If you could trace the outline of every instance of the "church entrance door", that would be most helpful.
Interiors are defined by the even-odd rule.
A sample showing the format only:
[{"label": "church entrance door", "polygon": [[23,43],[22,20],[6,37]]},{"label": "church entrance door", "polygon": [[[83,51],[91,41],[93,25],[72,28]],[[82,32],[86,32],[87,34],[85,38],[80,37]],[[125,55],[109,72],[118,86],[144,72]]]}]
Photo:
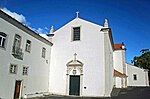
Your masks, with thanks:
[{"label": "church entrance door", "polygon": [[69,95],[75,95],[79,96],[80,94],[80,76],[78,75],[70,75],[70,80],[69,91]]}]

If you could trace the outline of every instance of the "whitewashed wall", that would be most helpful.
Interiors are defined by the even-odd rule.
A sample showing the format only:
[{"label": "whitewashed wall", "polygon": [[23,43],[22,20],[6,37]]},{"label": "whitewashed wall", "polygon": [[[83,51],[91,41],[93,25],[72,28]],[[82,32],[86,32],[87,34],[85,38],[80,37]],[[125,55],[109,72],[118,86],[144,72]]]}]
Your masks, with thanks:
[{"label": "whitewashed wall", "polygon": [[123,79],[119,77],[115,77],[115,87],[118,88],[122,88],[122,84],[121,79]]},{"label": "whitewashed wall", "polygon": [[[48,92],[49,80],[49,74],[50,56],[51,46],[48,45],[38,40],[32,36],[31,36],[20,29],[9,23],[1,18],[0,19],[0,32],[3,32],[7,34],[7,36],[6,49],[4,49],[0,48],[0,83],[1,81],[0,88],[0,98],[5,99],[13,99],[14,95],[15,85],[15,81],[18,80],[22,80],[21,95],[22,96],[24,96],[24,94],[34,94],[37,92]],[[14,39],[15,34],[19,34],[22,38],[21,45],[22,50],[23,48],[24,57],[23,55],[23,60],[19,60],[13,57],[12,52],[12,50]],[[10,74],[9,71],[10,63],[18,65],[17,74]],[[27,39],[31,41],[31,53],[25,52],[25,48],[26,42]],[[29,67],[29,71],[27,76],[23,76],[22,73],[23,66],[25,66]],[[46,52],[46,57],[45,59],[41,57],[42,53],[42,47],[44,47],[47,49]],[[48,60],[48,63],[46,63],[46,60]]]},{"label": "whitewashed wall", "polygon": [[[148,81],[148,75],[146,71],[145,73],[145,70],[134,66],[129,64],[126,64],[127,66],[128,81],[128,86],[149,86]],[[134,80],[133,75],[134,74],[138,75],[137,76],[137,80]]]},{"label": "whitewashed wall", "polygon": [[104,38],[105,36],[104,40],[105,52],[104,50],[105,56],[104,55],[105,58],[105,96],[110,96],[113,86],[113,77],[114,73],[113,60],[113,50],[110,39],[109,34],[109,32],[108,31],[103,34],[105,35]]},{"label": "whitewashed wall", "polygon": [[[148,73],[144,71],[145,70],[140,68],[127,64],[126,65],[125,59],[126,61],[125,56],[125,50],[115,50],[113,54],[114,58],[114,69],[115,69],[120,72],[123,73],[124,73],[123,68],[125,63],[125,72],[127,76],[127,86],[148,86]],[[121,85],[120,84],[121,81],[118,80],[120,79],[116,79],[116,87],[120,88],[121,87],[123,86]],[[133,78],[133,74],[136,74],[137,76],[137,80],[134,80]],[[126,84],[126,80],[124,83]]]},{"label": "whitewashed wall", "polygon": [[[69,61],[73,59],[74,52],[75,53],[77,53],[77,60],[81,61],[84,65],[83,66],[83,81],[82,96],[104,96],[105,94],[105,74],[104,47],[104,34],[99,32],[100,31],[102,27],[92,23],[86,21],[79,18],[76,18],[55,32],[53,33],[55,34],[52,40],[54,44],[52,48],[50,73],[50,92],[57,94],[62,94],[67,95],[66,88],[66,71],[67,67],[66,65]],[[71,38],[71,28],[73,27],[77,27],[80,26],[81,28],[81,40],[79,41],[72,41]],[[86,89],[83,88],[86,87]]]},{"label": "whitewashed wall", "polygon": [[[115,69],[120,72],[123,73],[123,64],[125,64],[125,50],[115,50],[113,54],[113,58],[114,58],[114,69]],[[124,63],[123,63],[124,62]]]}]

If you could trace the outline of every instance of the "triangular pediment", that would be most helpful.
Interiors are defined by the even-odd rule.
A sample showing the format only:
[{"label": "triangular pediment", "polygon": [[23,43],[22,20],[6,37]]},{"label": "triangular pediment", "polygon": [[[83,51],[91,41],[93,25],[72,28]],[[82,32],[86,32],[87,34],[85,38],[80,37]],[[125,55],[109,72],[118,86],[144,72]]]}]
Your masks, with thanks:
[{"label": "triangular pediment", "polygon": [[103,28],[104,28],[104,26],[97,24],[94,23],[83,19],[81,18],[76,18],[70,21],[60,28],[54,32],[54,34],[58,32],[56,31],[59,31],[64,28],[68,25],[76,23],[78,23],[78,22],[83,24],[83,23],[94,26],[94,27]]},{"label": "triangular pediment", "polygon": [[72,60],[66,64],[68,65],[66,66],[83,66],[83,63],[81,61],[77,60]]}]

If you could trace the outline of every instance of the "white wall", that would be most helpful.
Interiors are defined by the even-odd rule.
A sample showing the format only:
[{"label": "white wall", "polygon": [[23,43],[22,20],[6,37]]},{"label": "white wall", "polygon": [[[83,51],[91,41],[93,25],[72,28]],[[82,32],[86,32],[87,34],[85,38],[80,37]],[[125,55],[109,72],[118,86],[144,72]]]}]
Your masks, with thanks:
[{"label": "white wall", "polygon": [[[127,69],[128,81],[128,86],[149,86],[148,83],[148,77],[147,74],[148,76],[147,72],[144,72],[144,69],[139,68],[132,65],[126,64],[127,65]],[[136,74],[137,76],[137,80],[134,80],[133,78],[133,74]]]},{"label": "white wall", "polygon": [[115,87],[118,88],[122,88],[122,84],[121,79],[123,79],[119,77],[115,77]]},{"label": "white wall", "polygon": [[[81,61],[84,65],[83,66],[83,87],[86,87],[86,89],[83,88],[82,91],[83,89],[82,95],[85,96],[104,96],[105,92],[104,90],[105,88],[105,69],[104,64],[105,66],[104,59],[104,34],[102,33],[100,33],[101,27],[92,23],[88,22],[78,18],[79,19],[75,19],[64,26],[55,32],[53,33],[55,34],[52,40],[54,45],[53,45],[52,49],[50,71],[50,92],[60,94],[67,94],[66,91],[66,71],[67,67],[66,65],[69,61],[73,59],[74,52],[75,53],[77,53],[77,60]],[[71,41],[71,27],[81,26],[81,40],[79,41]]]},{"label": "white wall", "polygon": [[113,50],[110,39],[109,34],[109,32],[105,32],[104,36],[105,35],[104,41],[105,51],[104,50],[105,56],[104,55],[105,59],[105,96],[110,96],[113,86],[113,77],[114,73],[113,60]]},{"label": "white wall", "polygon": [[125,50],[115,50],[113,54],[114,62],[114,69],[115,69],[120,72],[123,73],[123,67],[125,63]]},{"label": "white wall", "polygon": [[[114,58],[114,69],[115,69],[120,72],[123,73],[125,72],[126,73],[127,77],[127,86],[148,86],[148,76],[147,72],[144,72],[144,69],[139,68],[125,63],[125,50],[115,50],[113,54]],[[119,87],[120,83],[120,82],[117,78],[116,80],[116,85],[117,83],[116,87]],[[137,80],[134,80],[133,78],[133,74],[136,74],[137,76]],[[126,84],[126,79],[124,79],[124,83]],[[125,68],[123,68],[124,66]],[[125,69],[125,71],[123,70]]]},{"label": "white wall", "polygon": [[[0,32],[3,32],[7,34],[7,36],[6,49],[0,48],[0,82],[1,80],[0,89],[0,97],[3,99],[13,99],[15,87],[15,81],[18,80],[22,80],[22,84],[21,95],[23,96],[24,94],[40,92],[44,92],[48,91],[49,68],[50,60],[50,56],[51,46],[48,45],[40,41],[26,33],[20,29],[9,23],[1,18],[0,19]],[[23,55],[23,60],[21,60],[14,58],[12,54],[12,50],[14,39],[15,34],[19,34],[22,38],[21,45],[22,50],[23,48],[24,57]],[[15,64],[19,65],[18,66],[17,74],[10,74],[9,71],[10,63]],[[25,52],[25,48],[26,42],[27,39],[31,41],[31,53]],[[29,70],[28,75],[22,75],[22,71],[24,65],[25,66],[29,67]],[[47,49],[46,52],[46,57],[45,59],[41,57],[42,47],[44,47]],[[48,63],[46,63],[46,60],[48,60]]]}]

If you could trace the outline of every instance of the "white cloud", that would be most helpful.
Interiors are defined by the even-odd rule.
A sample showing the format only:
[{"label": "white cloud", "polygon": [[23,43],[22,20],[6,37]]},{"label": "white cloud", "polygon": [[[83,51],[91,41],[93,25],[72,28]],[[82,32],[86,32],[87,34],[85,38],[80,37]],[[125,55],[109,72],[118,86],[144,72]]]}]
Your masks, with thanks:
[{"label": "white cloud", "polygon": [[38,33],[43,33],[43,29],[39,28],[36,30]]},{"label": "white cloud", "polygon": [[46,27],[44,27],[45,30],[50,30]]},{"label": "white cloud", "polygon": [[27,23],[26,20],[25,16],[24,16],[21,14],[15,13],[17,12],[12,12],[6,8],[4,8],[0,9],[9,15],[13,18],[22,23]]},{"label": "white cloud", "polygon": [[36,29],[37,33],[43,34],[47,34],[49,29],[46,27],[42,28],[38,28],[37,31]]},{"label": "white cloud", "polygon": [[37,33],[44,38],[48,40],[48,36],[45,34],[48,34],[47,30],[48,32],[48,28],[46,27],[42,28],[44,29],[40,28],[37,29],[33,28],[29,27],[29,28]]},{"label": "white cloud", "polygon": [[33,28],[30,26],[28,25],[31,25],[30,22],[27,22],[25,16],[21,15],[23,14],[17,14],[19,13],[13,12],[11,11],[6,8],[1,8],[2,11],[9,15],[13,18],[22,23],[29,27],[29,28],[39,34],[47,34],[49,30],[47,27],[41,28],[35,29],[37,28]]},{"label": "white cloud", "polygon": [[47,27],[41,28],[36,29],[36,28],[29,27],[29,28],[39,34],[48,34],[49,32],[48,33],[48,28]]}]

